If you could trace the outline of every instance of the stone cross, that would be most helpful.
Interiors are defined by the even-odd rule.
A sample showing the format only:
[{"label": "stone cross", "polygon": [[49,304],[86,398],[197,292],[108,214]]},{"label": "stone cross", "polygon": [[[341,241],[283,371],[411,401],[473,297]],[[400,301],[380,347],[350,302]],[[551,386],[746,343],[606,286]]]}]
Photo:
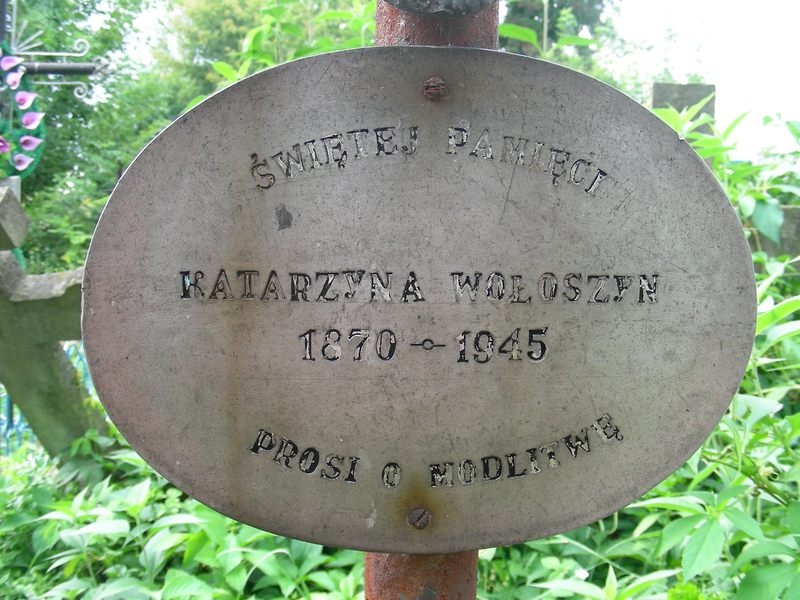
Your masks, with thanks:
[{"label": "stone cross", "polygon": [[102,415],[92,415],[83,404],[83,393],[74,370],[62,348],[60,341],[80,339],[80,291],[82,269],[30,276],[24,272],[9,249],[20,245],[27,231],[28,220],[10,187],[0,187],[0,378],[10,397],[17,405],[45,449],[52,455],[66,449],[72,441],[93,427],[103,428]]}]

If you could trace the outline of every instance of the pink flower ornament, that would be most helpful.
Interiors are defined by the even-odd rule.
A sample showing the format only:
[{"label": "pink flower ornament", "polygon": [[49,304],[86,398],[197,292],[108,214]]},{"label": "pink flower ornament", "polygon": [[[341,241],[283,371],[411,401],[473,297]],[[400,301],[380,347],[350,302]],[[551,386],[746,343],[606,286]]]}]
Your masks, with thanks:
[{"label": "pink flower ornament", "polygon": [[8,152],[10,150],[10,146],[8,142],[4,137],[0,136],[0,154]]},{"label": "pink flower ornament", "polygon": [[32,163],[34,159],[26,155],[17,153],[13,157],[13,163],[18,171],[23,171]]},{"label": "pink flower ornament", "polygon": [[37,137],[28,135],[20,136],[20,145],[24,150],[29,152],[34,150],[41,144],[43,140]]},{"label": "pink flower ornament", "polygon": [[25,91],[20,91],[15,93],[15,100],[19,108],[23,110],[26,110],[31,107],[38,94],[36,93]]},{"label": "pink flower ornament", "polygon": [[5,71],[9,71],[17,66],[24,61],[21,58],[12,56],[5,56],[0,59],[0,68]]},{"label": "pink flower ornament", "polygon": [[27,112],[22,115],[22,119],[21,119],[23,127],[30,130],[36,129],[40,124],[45,113],[41,112]]},{"label": "pink flower ornament", "polygon": [[19,87],[23,74],[19,71],[14,71],[6,74],[6,83],[10,89],[15,90]]}]

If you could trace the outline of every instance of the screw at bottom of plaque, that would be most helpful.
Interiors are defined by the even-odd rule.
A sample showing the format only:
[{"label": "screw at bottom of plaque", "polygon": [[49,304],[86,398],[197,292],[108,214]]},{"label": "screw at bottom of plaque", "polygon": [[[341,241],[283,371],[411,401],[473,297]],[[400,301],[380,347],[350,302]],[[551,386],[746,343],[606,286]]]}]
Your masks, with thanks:
[{"label": "screw at bottom of plaque", "polygon": [[412,527],[419,530],[425,529],[430,524],[432,517],[431,513],[427,509],[421,508],[413,508],[407,515],[407,523]]}]

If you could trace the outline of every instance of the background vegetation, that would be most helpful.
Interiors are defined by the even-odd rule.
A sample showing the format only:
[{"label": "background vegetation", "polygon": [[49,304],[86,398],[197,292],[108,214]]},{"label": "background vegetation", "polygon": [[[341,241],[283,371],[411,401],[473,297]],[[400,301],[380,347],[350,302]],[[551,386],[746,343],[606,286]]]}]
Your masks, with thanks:
[{"label": "background vegetation", "polygon": [[[559,536],[479,553],[479,596],[483,598],[712,599],[800,599],[800,526],[797,383],[800,289],[793,258],[768,255],[757,240],[754,254],[760,302],[756,343],[742,387],[718,428],[686,464],[641,500],[607,519]],[[236,523],[195,502],[154,473],[113,431],[109,437],[90,435],[76,442],[68,457],[51,460],[33,442],[0,460],[0,590],[8,598],[357,598],[362,594],[362,554],[293,541]],[[46,97],[50,144],[39,171],[25,182],[25,205],[35,224],[23,250],[31,271],[55,270],[80,265],[98,213],[120,172],[147,140],[186,107],[210,92],[256,70],[308,54],[372,43],[374,2],[290,0],[271,5],[260,0],[178,0],[164,17],[172,32],[149,57],[138,56],[133,34],[137,16],[149,8],[143,0],[52,0],[24,5],[30,19],[47,30],[47,42],[60,49],[90,29],[94,49],[113,56],[118,68],[86,104],[64,91]],[[796,151],[744,162],[731,160],[731,137],[738,123],[719,125],[699,115],[700,104],[681,111],[662,109],[656,111],[708,160],[752,237],[779,241],[784,207],[799,201],[800,122],[770,123],[788,129],[797,141]],[[603,2],[549,0],[548,45],[544,45],[539,3],[512,2],[508,20],[500,30],[507,48],[561,62],[612,82],[594,56],[598,47],[622,48],[610,23],[603,21]],[[618,86],[640,95],[642,83],[616,82]]]}]

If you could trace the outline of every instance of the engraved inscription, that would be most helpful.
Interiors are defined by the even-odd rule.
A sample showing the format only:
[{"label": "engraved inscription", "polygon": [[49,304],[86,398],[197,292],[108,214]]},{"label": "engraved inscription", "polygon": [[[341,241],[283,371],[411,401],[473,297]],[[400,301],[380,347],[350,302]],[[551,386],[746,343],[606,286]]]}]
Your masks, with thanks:
[{"label": "engraved inscription", "polygon": [[[337,329],[329,329],[323,333],[323,343],[319,352],[323,359],[332,362],[339,360],[342,356],[342,332]],[[384,329],[375,335],[374,353],[381,361],[390,361],[395,355],[397,347],[397,338],[392,330]],[[352,361],[361,362],[365,345],[370,338],[370,330],[361,328],[352,328],[347,337],[348,342],[353,342]],[[310,329],[298,336],[303,341],[303,360],[310,361],[315,361],[317,356],[316,347],[316,329]]]},{"label": "engraved inscription", "polygon": [[[556,440],[541,444],[534,444],[525,450],[452,461],[433,462],[427,464],[428,484],[430,488],[453,487],[457,484],[466,486],[479,482],[487,483],[521,478],[539,474],[544,469],[559,469],[567,459],[577,459],[583,454],[589,454],[596,440],[621,442],[624,438],[609,414],[604,414],[587,426],[579,429],[577,433],[570,432]],[[341,480],[347,483],[356,483],[362,457],[333,453],[323,454],[314,445],[303,449],[294,441],[263,428],[258,431],[249,451],[255,455],[265,455],[274,463],[287,470],[295,470],[307,475],[319,474],[319,478],[327,480]],[[381,482],[386,489],[393,489],[401,485],[402,467],[398,462],[393,461],[385,464],[380,473]]]},{"label": "engraved inscription", "polygon": [[[279,273],[275,270],[265,271],[249,268],[231,270],[237,277],[231,280],[225,268],[213,269],[179,270],[178,275],[178,297],[183,300],[249,300],[303,302],[379,302],[411,305],[426,301],[428,288],[438,292],[450,288],[449,297],[456,303],[481,303],[527,305],[536,302],[548,303],[558,301],[567,304],[582,302],[595,305],[612,305],[625,302],[651,305],[658,302],[660,277],[657,273],[629,274],[568,272],[562,275],[551,272],[531,275],[518,273],[509,275],[497,270],[484,275],[483,271],[451,271],[440,276],[423,278],[413,270],[399,276],[394,271],[338,270]],[[213,283],[206,285],[207,273],[214,273]]]},{"label": "engraved inscription", "polygon": [[357,483],[357,468],[362,458],[355,456],[348,456],[332,453],[323,455],[316,447],[307,447],[300,452],[300,446],[292,440],[285,437],[280,437],[272,432],[265,429],[259,429],[255,440],[250,448],[250,452],[256,455],[263,454],[271,457],[273,462],[286,469],[294,469],[308,475],[319,473],[318,477],[327,480],[341,480],[348,483]]},{"label": "engraved inscription", "polygon": [[[284,180],[292,180],[302,174],[344,169],[349,164],[348,157],[356,161],[367,158],[415,157],[421,146],[420,127],[379,126],[359,128],[327,135],[292,144],[291,149],[283,149],[277,152],[263,151],[249,153],[249,170],[258,190],[268,190],[274,186],[281,175]],[[502,163],[521,167],[548,177],[553,186],[573,185],[592,198],[607,185],[602,183],[611,177],[592,157],[535,138],[508,135],[485,128],[477,128],[474,136],[469,126],[450,126],[440,132],[431,132],[431,149],[455,156],[462,154],[469,158]]]},{"label": "engraved inscription", "polygon": [[510,452],[500,456],[492,455],[484,456],[478,459],[466,458],[459,461],[446,461],[429,464],[429,487],[452,487],[456,484],[467,485],[480,481],[491,482],[514,479],[537,474],[544,469],[556,469],[561,467],[565,458],[577,459],[581,454],[589,454],[591,450],[592,438],[607,442],[613,440],[621,442],[623,437],[619,429],[613,422],[611,416],[604,414],[586,427],[582,428],[576,433],[569,433],[554,441],[540,445],[536,444],[521,452]]}]

